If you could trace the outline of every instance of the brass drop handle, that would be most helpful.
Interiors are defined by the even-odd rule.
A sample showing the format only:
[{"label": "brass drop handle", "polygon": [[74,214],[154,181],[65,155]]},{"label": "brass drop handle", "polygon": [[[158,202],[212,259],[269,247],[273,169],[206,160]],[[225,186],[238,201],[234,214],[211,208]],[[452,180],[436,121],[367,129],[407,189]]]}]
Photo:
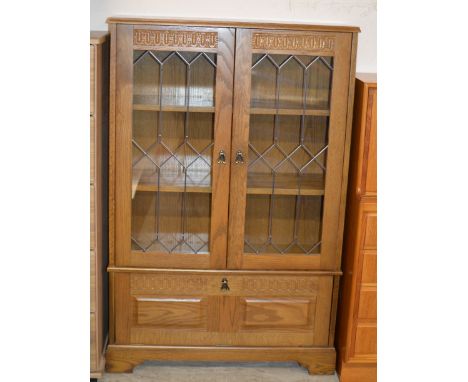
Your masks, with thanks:
[{"label": "brass drop handle", "polygon": [[224,150],[221,150],[219,153],[218,159],[217,162],[219,164],[226,164],[226,158]]},{"label": "brass drop handle", "polygon": [[229,287],[227,278],[223,278],[221,281],[221,291],[229,291],[230,289]]},{"label": "brass drop handle", "polygon": [[235,161],[236,164],[243,164],[244,162],[244,157],[242,151],[240,151],[240,150],[236,152]]}]

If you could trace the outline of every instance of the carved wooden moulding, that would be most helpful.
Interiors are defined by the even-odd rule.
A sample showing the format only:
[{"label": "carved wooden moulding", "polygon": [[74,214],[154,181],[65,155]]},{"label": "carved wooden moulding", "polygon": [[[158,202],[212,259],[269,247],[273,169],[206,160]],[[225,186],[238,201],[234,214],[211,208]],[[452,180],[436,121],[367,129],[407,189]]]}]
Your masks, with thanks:
[{"label": "carved wooden moulding", "polygon": [[305,294],[316,293],[318,288],[316,279],[295,277],[293,278],[289,277],[285,278],[273,278],[269,277],[258,279],[251,277],[243,278],[242,293],[253,294],[257,293],[264,294],[277,294],[281,295],[285,294],[287,295],[292,294],[303,293]]},{"label": "carved wooden moulding", "polygon": [[191,31],[169,30],[155,30],[135,29],[133,33],[133,41],[134,45],[139,46],[172,47],[208,48],[218,48],[218,32]]},{"label": "carved wooden moulding", "polygon": [[282,34],[260,33],[252,33],[252,49],[273,50],[298,50],[321,51],[328,51],[333,52],[335,44],[335,37],[316,34]]},{"label": "carved wooden moulding", "polygon": [[161,292],[165,291],[176,292],[203,293],[207,293],[208,281],[207,277],[192,277],[165,275],[132,275],[131,280],[131,289],[133,293],[140,293]]}]

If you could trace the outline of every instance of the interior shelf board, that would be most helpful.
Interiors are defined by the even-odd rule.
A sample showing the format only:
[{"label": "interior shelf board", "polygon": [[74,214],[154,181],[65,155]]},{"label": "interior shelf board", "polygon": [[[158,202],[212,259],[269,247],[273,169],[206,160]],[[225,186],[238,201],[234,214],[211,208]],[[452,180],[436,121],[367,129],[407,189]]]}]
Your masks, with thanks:
[{"label": "interior shelf board", "polygon": [[182,112],[205,113],[211,113],[215,112],[215,106],[191,106],[165,105],[159,106],[161,105],[149,104],[138,103],[133,105],[133,110],[146,111],[155,111],[178,112]]},{"label": "interior shelf board", "polygon": [[[299,176],[292,174],[278,174],[275,178],[275,186],[273,189],[273,178],[271,174],[261,173],[248,173],[247,194],[256,195],[293,195],[316,196],[324,195],[324,181],[322,175],[310,174]],[[184,177],[179,177],[172,179],[163,179],[158,186],[156,179],[153,181],[140,181],[133,184],[134,191],[145,192],[175,192],[180,193],[184,192],[193,193],[211,193],[212,189],[209,176],[203,181],[198,180],[185,182]]]},{"label": "interior shelf board", "polygon": [[273,178],[271,174],[259,173],[249,173],[247,183],[247,194],[268,195],[274,194],[277,195],[294,195],[317,196],[324,195],[325,191],[324,184],[324,180],[322,175],[310,174],[299,176],[295,174],[278,174],[275,178],[275,185],[273,189]]},{"label": "interior shelf board", "polygon": [[298,109],[276,108],[270,108],[250,107],[250,114],[269,115],[276,115],[274,114],[283,115],[301,115],[324,116],[329,116],[331,112],[327,109],[321,110],[323,109]]},{"label": "interior shelf board", "polygon": [[139,183],[136,187],[136,191],[143,192],[173,192],[180,193],[184,192],[191,193],[211,193],[211,186],[197,185],[191,185],[184,187],[184,185],[180,185],[172,184],[159,186],[155,184],[145,184]]},{"label": "interior shelf board", "polygon": [[157,96],[143,95],[135,94],[133,98],[133,110],[154,111],[181,112],[189,112],[212,113],[216,110],[211,99],[187,99],[184,97],[175,97],[169,98],[163,97],[162,100]]},{"label": "interior shelf board", "polygon": [[190,193],[210,193],[212,192],[210,172],[192,173],[186,177],[184,173],[168,173],[162,174],[158,182],[157,176],[145,174],[144,172],[139,173],[135,172],[132,184],[133,196],[136,191],[145,192],[166,192],[181,193],[185,192]]},{"label": "interior shelf board", "polygon": [[331,114],[328,106],[328,102],[319,100],[315,101],[313,105],[303,106],[302,102],[296,101],[282,101],[277,105],[274,101],[256,99],[251,101],[250,110],[250,114],[264,114],[269,115],[273,114],[286,115],[305,115],[328,116]]}]

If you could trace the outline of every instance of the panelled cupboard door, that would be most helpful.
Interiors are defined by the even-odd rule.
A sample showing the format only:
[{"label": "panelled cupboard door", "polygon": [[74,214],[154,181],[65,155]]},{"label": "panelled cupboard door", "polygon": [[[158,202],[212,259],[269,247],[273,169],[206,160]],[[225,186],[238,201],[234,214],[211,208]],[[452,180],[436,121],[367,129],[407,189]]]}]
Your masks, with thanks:
[{"label": "panelled cupboard door", "polygon": [[236,57],[235,68],[233,129],[231,153],[232,161],[231,173],[228,260],[228,269],[334,269],[337,250],[347,115],[352,42],[352,34],[332,32],[283,31],[236,29]]},{"label": "panelled cupboard door", "polygon": [[234,29],[117,24],[115,80],[115,131],[116,153],[115,179],[116,265],[170,268],[226,268],[229,179],[229,170],[234,54]]}]

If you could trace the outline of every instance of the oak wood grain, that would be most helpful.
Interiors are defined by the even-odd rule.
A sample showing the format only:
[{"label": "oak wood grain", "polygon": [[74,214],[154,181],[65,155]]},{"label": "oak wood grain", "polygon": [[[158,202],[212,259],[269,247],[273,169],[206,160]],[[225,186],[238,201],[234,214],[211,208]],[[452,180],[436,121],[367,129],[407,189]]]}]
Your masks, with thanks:
[{"label": "oak wood grain", "polygon": [[[115,309],[117,325],[116,343],[180,345],[210,345],[223,344],[231,346],[239,345],[296,346],[328,345],[328,336],[333,276],[318,276],[300,277],[296,275],[285,276],[265,272],[261,275],[252,276],[248,275],[227,274],[222,271],[200,274],[182,274],[163,271],[159,273],[115,273],[116,304]],[[227,280],[229,289],[225,290],[221,287],[223,279]],[[210,320],[217,319],[217,323]]]},{"label": "oak wood grain", "polygon": [[107,372],[132,372],[134,367],[146,360],[172,360],[195,361],[232,361],[236,362],[255,361],[295,361],[308,370],[310,374],[333,374],[335,366],[335,349],[327,347],[257,347],[232,347],[170,346],[110,345],[106,355],[107,361],[106,368]]},{"label": "oak wood grain", "polygon": [[[185,20],[112,18],[108,20],[112,36],[111,58],[110,206],[110,306],[111,322],[107,358],[109,371],[130,371],[136,365],[148,359],[225,360],[296,360],[312,373],[333,373],[335,357],[333,343],[340,271],[341,245],[347,182],[357,34],[358,28],[347,27]],[[202,148],[214,142],[212,149],[199,155],[211,162],[211,183],[187,182],[187,177],[172,176],[173,182],[156,183],[149,172],[138,173],[138,182],[134,182],[131,169],[137,159],[132,151],[132,138],[139,142],[155,162],[164,161],[164,155],[151,148],[155,132],[165,128],[164,138],[174,150],[187,112],[194,131],[189,138],[196,148]],[[281,124],[281,138],[287,154],[297,145],[295,137],[302,117],[309,132],[305,139],[315,153],[328,143],[325,178],[315,170],[298,180],[292,168],[282,170],[273,189],[266,170],[248,171],[250,145],[265,147],[274,128],[273,117]],[[134,70],[133,62],[144,49],[162,57],[165,51],[180,51],[185,58],[202,51],[216,58],[216,78],[214,91],[210,93],[210,65],[195,66],[192,74],[199,103],[193,104],[178,93],[185,87],[187,74],[176,64],[165,67],[163,88],[153,86],[161,75],[152,62],[142,58],[139,71]],[[271,67],[252,70],[252,62],[264,52],[283,60],[288,55],[322,57],[325,66],[333,66],[333,75],[320,72],[320,66],[312,66],[309,83],[294,66],[284,64],[281,75],[286,81],[278,88],[279,104],[272,105]],[[308,223],[293,234],[309,248],[321,238],[323,244],[306,256],[299,247],[287,247],[291,253],[277,254],[273,245],[259,254],[243,245],[246,232],[260,244],[264,229],[269,224],[264,202],[272,198],[279,212],[271,216],[278,245],[285,249],[290,243],[294,216]],[[191,231],[210,244],[194,255],[175,250],[166,253],[151,241],[158,223],[158,235],[179,235],[187,230],[175,221],[182,202],[190,206]],[[370,358],[365,349],[371,337],[362,327],[372,324],[373,305],[369,298],[374,285],[366,284],[362,290],[360,333],[364,342],[356,345],[361,352],[354,357],[360,361]],[[365,251],[373,250],[373,227],[370,221]],[[271,162],[281,161],[286,154],[277,151],[266,154]],[[155,194],[163,201],[163,213],[155,220],[156,202]],[[294,160],[306,163],[311,155],[298,150]],[[243,153],[244,163],[235,160],[238,150]],[[165,118],[162,128],[155,122],[161,115]],[[131,241],[134,225],[139,242]],[[225,162],[215,160],[223,150]],[[293,203],[299,195],[303,202]],[[150,243],[145,249],[139,243]],[[368,267],[374,266],[370,257]]]},{"label": "oak wood grain", "polygon": [[342,381],[347,382],[361,381],[370,382],[376,381],[377,309],[377,236],[376,139],[376,121],[377,87],[375,75],[357,75],[356,84],[350,174],[349,179],[348,204],[344,245],[343,268],[344,273],[343,287],[340,293],[340,305],[337,330],[338,372]]},{"label": "oak wood grain", "polygon": [[[229,163],[230,156],[232,112],[233,87],[234,75],[234,53],[235,33],[234,29],[218,29],[218,35],[219,45],[217,55],[216,107],[213,156],[214,154],[215,159],[222,150],[226,153],[226,162]],[[210,267],[219,269],[226,268],[226,261],[227,245],[229,189],[230,169],[229,165],[220,164],[213,160],[213,180],[212,211],[210,233]]]},{"label": "oak wood grain", "polygon": [[121,24],[125,23],[139,25],[154,24],[184,26],[209,26],[222,27],[245,28],[279,29],[291,30],[331,31],[354,32],[359,32],[361,28],[353,26],[346,26],[318,24],[300,24],[264,22],[252,22],[227,20],[223,21],[216,19],[207,20],[201,19],[171,18],[125,17],[109,17],[106,22],[112,24],[116,23]]},{"label": "oak wood grain", "polygon": [[107,262],[106,227],[107,221],[105,201],[106,180],[107,130],[107,120],[108,114],[107,110],[108,62],[108,33],[91,33],[90,46],[90,161],[90,291],[90,355],[91,359],[90,370],[90,375],[101,374],[104,368],[103,355],[107,334],[107,308],[105,286],[107,276],[105,269]]},{"label": "oak wood grain", "polygon": [[[236,48],[235,63],[232,131],[231,158],[235,158],[238,151],[241,151],[246,156],[245,160],[247,161],[249,128],[250,89],[251,79],[250,73],[251,61],[251,32],[243,29],[236,30]],[[229,199],[230,210],[229,217],[228,247],[227,268],[234,269],[242,268],[244,241],[245,207],[246,199],[247,177],[247,170],[245,166],[232,163]]]},{"label": "oak wood grain", "polygon": [[[234,275],[266,275],[271,274],[271,270],[234,270],[228,269],[224,270],[198,269],[169,269],[145,267],[146,268],[138,267],[119,267],[109,266],[107,271],[112,273],[117,272],[123,272],[154,273],[163,272],[167,274],[193,275],[200,274]],[[342,276],[342,271],[314,270],[301,270],[274,270],[274,275],[304,276]]]}]

